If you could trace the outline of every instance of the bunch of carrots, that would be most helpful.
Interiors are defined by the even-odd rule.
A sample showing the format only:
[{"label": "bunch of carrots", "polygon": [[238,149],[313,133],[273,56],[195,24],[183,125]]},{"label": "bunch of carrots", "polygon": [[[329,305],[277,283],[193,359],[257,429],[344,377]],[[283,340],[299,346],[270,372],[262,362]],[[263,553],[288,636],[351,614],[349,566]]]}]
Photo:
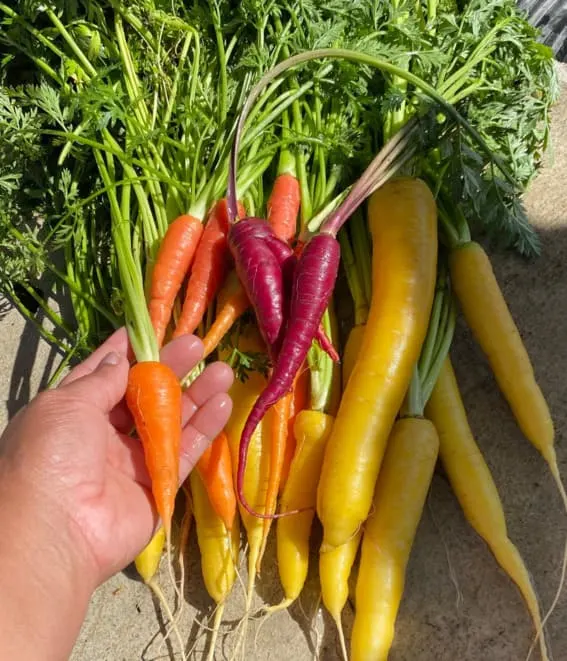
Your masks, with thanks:
[{"label": "bunch of carrots", "polygon": [[[224,604],[236,580],[241,519],[248,544],[248,581],[244,626],[251,613],[253,592],[272,522],[276,521],[278,569],[284,595],[282,602],[266,608],[267,615],[288,607],[300,596],[308,571],[311,532],[316,513],[323,527],[319,567],[322,601],[337,624],[344,659],[356,661],[388,659],[408,561],[437,461],[441,460],[466,517],[520,591],[533,620],[542,660],[550,659],[543,627],[561,592],[543,618],[526,565],[508,535],[503,508],[493,479],[472,434],[449,357],[458,301],[524,434],[544,456],[567,506],[553,444],[553,424],[527,354],[482,247],[471,240],[468,225],[457,204],[438,194],[422,179],[399,173],[408,160],[408,142],[416,129],[414,121],[407,121],[379,152],[339,205],[325,217],[315,232],[305,230],[310,219],[298,224],[301,202],[300,184],[292,168],[277,174],[267,206],[267,219],[248,216],[236,196],[238,147],[246,116],[264,85],[300,61],[324,56],[353,57],[347,52],[316,51],[291,58],[266,74],[251,93],[237,124],[229,171],[227,196],[213,205],[203,230],[197,219],[183,216],[173,222],[163,240],[153,269],[148,309],[157,341],[201,328],[207,356],[219,348],[219,356],[230,363],[236,351],[266,354],[270,366],[267,374],[256,372],[233,387],[234,410],[230,422],[198,462],[189,485],[205,584],[217,607],[208,659],[213,659]],[[164,543],[169,550],[177,471],[175,442],[164,452],[167,428],[146,436],[155,406],[138,418],[135,414],[144,404],[134,378],[145,362],[131,369],[135,396],[129,399],[144,446],[163,528],[140,557],[140,567],[160,554]],[[354,305],[354,324],[344,348],[341,384],[332,297],[341,259]],[[349,595],[348,582],[359,554],[352,639],[346,642],[340,617]],[[172,314],[185,277],[187,283],[179,317]],[[307,378],[322,369],[321,359],[331,364],[325,378]],[[215,321],[208,325],[204,315],[216,299]],[[440,234],[448,247],[448,254],[439,253]],[[312,350],[319,351],[318,365],[308,360]],[[252,321],[242,318],[248,307],[255,313]],[[245,657],[246,627],[240,636]],[[231,335],[230,347],[218,344]],[[159,363],[151,363],[150,370],[164,369]],[[369,198],[365,216],[359,208]],[[154,575],[143,576],[151,586]]]},{"label": "bunch of carrots", "polygon": [[[247,626],[254,613],[254,592],[273,527],[283,599],[262,609],[263,618],[289,607],[299,599],[308,575],[313,530],[318,519],[323,529],[317,564],[322,602],[336,624],[343,659],[375,661],[389,658],[408,562],[436,464],[441,461],[466,518],[521,593],[534,624],[534,640],[543,661],[551,659],[544,627],[560,596],[567,564],[567,551],[555,599],[543,615],[528,571],[509,534],[497,487],[471,431],[449,356],[458,308],[462,310],[524,435],[545,458],[567,510],[567,499],[555,455],[553,422],[529,359],[483,248],[473,240],[461,198],[452,192],[451,169],[463,139],[478,150],[478,180],[491,171],[492,185],[514,197],[520,189],[515,177],[457,105],[477,91],[475,67],[492,53],[505,19],[431,85],[408,55],[393,61],[375,54],[369,42],[378,33],[362,34],[360,48],[304,48],[316,38],[307,30],[301,3],[283,3],[302,47],[297,49],[278,10],[254,26],[256,52],[264,55],[257,84],[248,70],[239,94],[229,95],[228,65],[239,51],[239,37],[249,39],[250,26],[243,21],[225,45],[220,17],[226,3],[210,2],[211,24],[201,34],[187,22],[153,7],[150,14],[166,34],[181,32],[175,45],[187,76],[157,88],[150,104],[126,36],[128,29],[161,58],[161,36],[153,40],[135,11],[117,11],[112,23],[123,74],[120,85],[130,107],[117,134],[88,116],[75,130],[50,132],[68,141],[60,154],[61,165],[81,138],[91,151],[109,208],[112,248],[133,356],[126,397],[144,453],[160,527],[136,560],[137,571],[162,604],[183,659],[191,654],[180,631],[188,538],[195,528],[204,585],[215,606],[206,660],[214,660],[226,603],[239,578],[242,529],[246,540],[248,581],[236,652],[247,660]],[[213,358],[228,362],[238,375],[231,390],[233,412],[225,428],[211,443],[184,484],[178,484],[183,392]],[[344,108],[318,92],[340,70],[349,96],[353,66],[379,73],[384,93],[402,97],[367,134],[369,146],[380,133],[374,156],[356,161],[357,178],[328,147],[348,127],[358,131],[369,105]],[[181,380],[160,359],[160,349],[172,339],[193,333],[203,339],[202,361]],[[55,11],[46,10],[46,21],[75,57],[78,86],[93,84],[105,74],[91,63]],[[218,78],[219,103],[201,136],[177,107],[181,89],[187,95],[188,117],[209,113],[208,84]],[[343,304],[336,283],[341,275],[347,281],[352,318],[347,339],[341,340],[335,309]],[[342,616],[355,576],[354,623],[349,641],[344,634]],[[157,578],[164,553],[177,603],[172,607]],[[68,65],[70,56],[38,32],[53,57]],[[403,35],[403,1],[392,1],[393,21]],[[202,82],[194,75],[208,59],[216,64]],[[436,2],[428,2],[428,29],[436,26]],[[312,77],[300,77],[300,67],[315,61]],[[148,137],[160,122],[165,127],[155,144]],[[0,2],[0,10],[12,20],[14,10]],[[58,72],[43,67],[59,85]],[[274,47],[263,52],[266,34]]]}]

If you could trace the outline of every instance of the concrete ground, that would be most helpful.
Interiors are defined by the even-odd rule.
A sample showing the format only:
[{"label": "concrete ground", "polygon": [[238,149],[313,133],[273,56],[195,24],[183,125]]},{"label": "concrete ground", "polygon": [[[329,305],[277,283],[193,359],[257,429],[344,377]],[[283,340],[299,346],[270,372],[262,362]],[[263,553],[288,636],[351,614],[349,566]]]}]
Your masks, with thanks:
[{"label": "concrete ground", "polygon": [[[525,658],[532,633],[531,623],[518,592],[497,565],[484,544],[467,525],[445,479],[439,474],[435,478],[412,555],[391,661],[517,661]],[[532,185],[526,200],[531,220],[541,233],[543,248],[540,260],[529,264],[511,255],[494,256],[495,270],[529,351],[556,424],[558,454],[562,473],[567,477],[567,211],[564,183],[567,164],[567,68],[562,69],[563,94],[553,118],[554,152],[549,165]],[[510,537],[517,543],[532,574],[544,609],[548,608],[558,583],[561,559],[567,533],[567,518],[543,460],[520,434],[483,357],[463,324],[459,324],[453,357],[471,424],[496,479],[508,519]],[[127,571],[116,576],[97,591],[71,661],[146,661],[171,658],[161,636],[162,618],[148,590]],[[340,659],[334,625],[318,606],[317,574],[313,569],[301,600],[290,611],[276,614],[259,629],[256,622],[250,625],[245,659],[260,661],[305,661],[317,658],[327,661]],[[0,396],[6,404],[0,412],[0,426],[46,382],[45,376],[54,370],[58,359],[14,311],[4,311],[1,326],[4,349],[0,355]],[[192,533],[188,557],[189,584],[187,590],[187,606],[180,626],[191,646],[195,643],[195,659],[203,659],[208,633],[198,625],[212,615],[212,606],[200,577],[198,550]],[[234,631],[244,605],[243,588],[237,583],[227,607],[221,639],[215,659],[230,659],[236,635]],[[281,597],[272,539],[258,583],[255,605],[278,602]],[[555,661],[567,661],[567,592],[549,622],[549,634]],[[343,617],[348,637],[353,613],[347,606]],[[167,574],[162,573],[162,584],[168,588]]]}]

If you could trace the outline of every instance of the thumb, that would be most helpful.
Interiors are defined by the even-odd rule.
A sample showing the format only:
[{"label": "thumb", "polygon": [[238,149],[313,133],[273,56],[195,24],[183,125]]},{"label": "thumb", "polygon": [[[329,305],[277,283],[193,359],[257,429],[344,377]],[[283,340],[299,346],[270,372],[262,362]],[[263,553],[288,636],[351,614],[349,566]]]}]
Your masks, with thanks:
[{"label": "thumb", "polygon": [[111,352],[104,357],[96,368],[90,373],[60,388],[70,396],[90,402],[104,412],[110,412],[124,397],[127,387],[129,364],[126,357],[115,352]]}]

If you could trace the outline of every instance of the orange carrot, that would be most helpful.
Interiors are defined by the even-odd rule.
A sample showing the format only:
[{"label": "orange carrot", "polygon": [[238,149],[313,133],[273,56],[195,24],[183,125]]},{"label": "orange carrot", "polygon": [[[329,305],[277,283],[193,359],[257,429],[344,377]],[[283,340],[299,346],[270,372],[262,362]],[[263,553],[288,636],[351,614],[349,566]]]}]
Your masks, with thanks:
[{"label": "orange carrot", "polygon": [[[174,338],[186,334],[194,332],[201,321],[208,306],[212,301],[227,274],[231,259],[227,241],[228,223],[228,212],[226,199],[221,199],[212,208],[197,248],[193,265],[187,287],[183,308],[173,335]],[[243,208],[239,208],[239,213],[244,217],[245,213]]]},{"label": "orange carrot", "polygon": [[290,406],[286,444],[279,489],[281,494],[285,486],[289,472],[290,466],[295,454],[296,446],[296,440],[294,432],[294,426],[296,417],[299,412],[307,408],[309,400],[310,377],[310,373],[308,369],[304,368],[298,374],[295,381]]},{"label": "orange carrot", "polygon": [[168,543],[171,539],[171,525],[175,500],[179,484],[179,458],[181,435],[181,412],[182,408],[181,387],[177,377],[171,368],[163,363],[152,361],[138,362],[130,369],[126,394],[126,402],[134,420],[136,429],[144,450],[145,461],[152,484],[152,491],[158,513],[162,521]]},{"label": "orange carrot", "polygon": [[204,359],[213,352],[235,322],[246,310],[250,305],[248,297],[235,273],[233,271],[228,277],[218,297],[217,313],[214,322],[203,339],[204,351]]},{"label": "orange carrot", "polygon": [[[291,403],[293,396],[292,391],[277,402],[273,407],[269,477],[266,494],[265,507],[265,514],[274,514],[276,509],[282,471],[283,467],[288,435],[288,426],[290,414]],[[260,563],[264,553],[273,518],[263,518],[263,535],[258,564]]]},{"label": "orange carrot", "polygon": [[267,203],[267,220],[271,225],[277,237],[286,242],[290,242],[295,237],[297,221],[301,198],[299,181],[294,175],[288,172],[283,172],[276,177],[271,194]]},{"label": "orange carrot", "polygon": [[181,215],[170,224],[159,249],[151,277],[151,283],[149,309],[150,316],[158,344],[161,347],[170,320],[175,299],[181,287],[183,281],[190,267],[203,231],[202,221],[191,215]]},{"label": "orange carrot", "polygon": [[232,464],[228,439],[225,433],[221,432],[201,456],[196,466],[198,472],[204,485],[211,504],[215,512],[222,520],[227,530],[232,530],[237,506],[232,473]]}]

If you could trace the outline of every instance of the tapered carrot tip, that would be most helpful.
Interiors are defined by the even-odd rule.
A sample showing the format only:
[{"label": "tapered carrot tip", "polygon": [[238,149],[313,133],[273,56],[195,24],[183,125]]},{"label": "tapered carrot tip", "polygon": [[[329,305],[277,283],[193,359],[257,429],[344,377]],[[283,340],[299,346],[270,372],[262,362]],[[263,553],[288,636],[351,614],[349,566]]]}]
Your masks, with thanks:
[{"label": "tapered carrot tip", "polygon": [[181,437],[181,386],[173,370],[163,363],[152,361],[138,363],[130,369],[126,394],[126,402],[133,417],[138,435],[143,447],[146,465],[152,486],[152,491],[158,513],[163,523],[167,538],[170,539],[170,530],[179,478],[179,457]]}]

